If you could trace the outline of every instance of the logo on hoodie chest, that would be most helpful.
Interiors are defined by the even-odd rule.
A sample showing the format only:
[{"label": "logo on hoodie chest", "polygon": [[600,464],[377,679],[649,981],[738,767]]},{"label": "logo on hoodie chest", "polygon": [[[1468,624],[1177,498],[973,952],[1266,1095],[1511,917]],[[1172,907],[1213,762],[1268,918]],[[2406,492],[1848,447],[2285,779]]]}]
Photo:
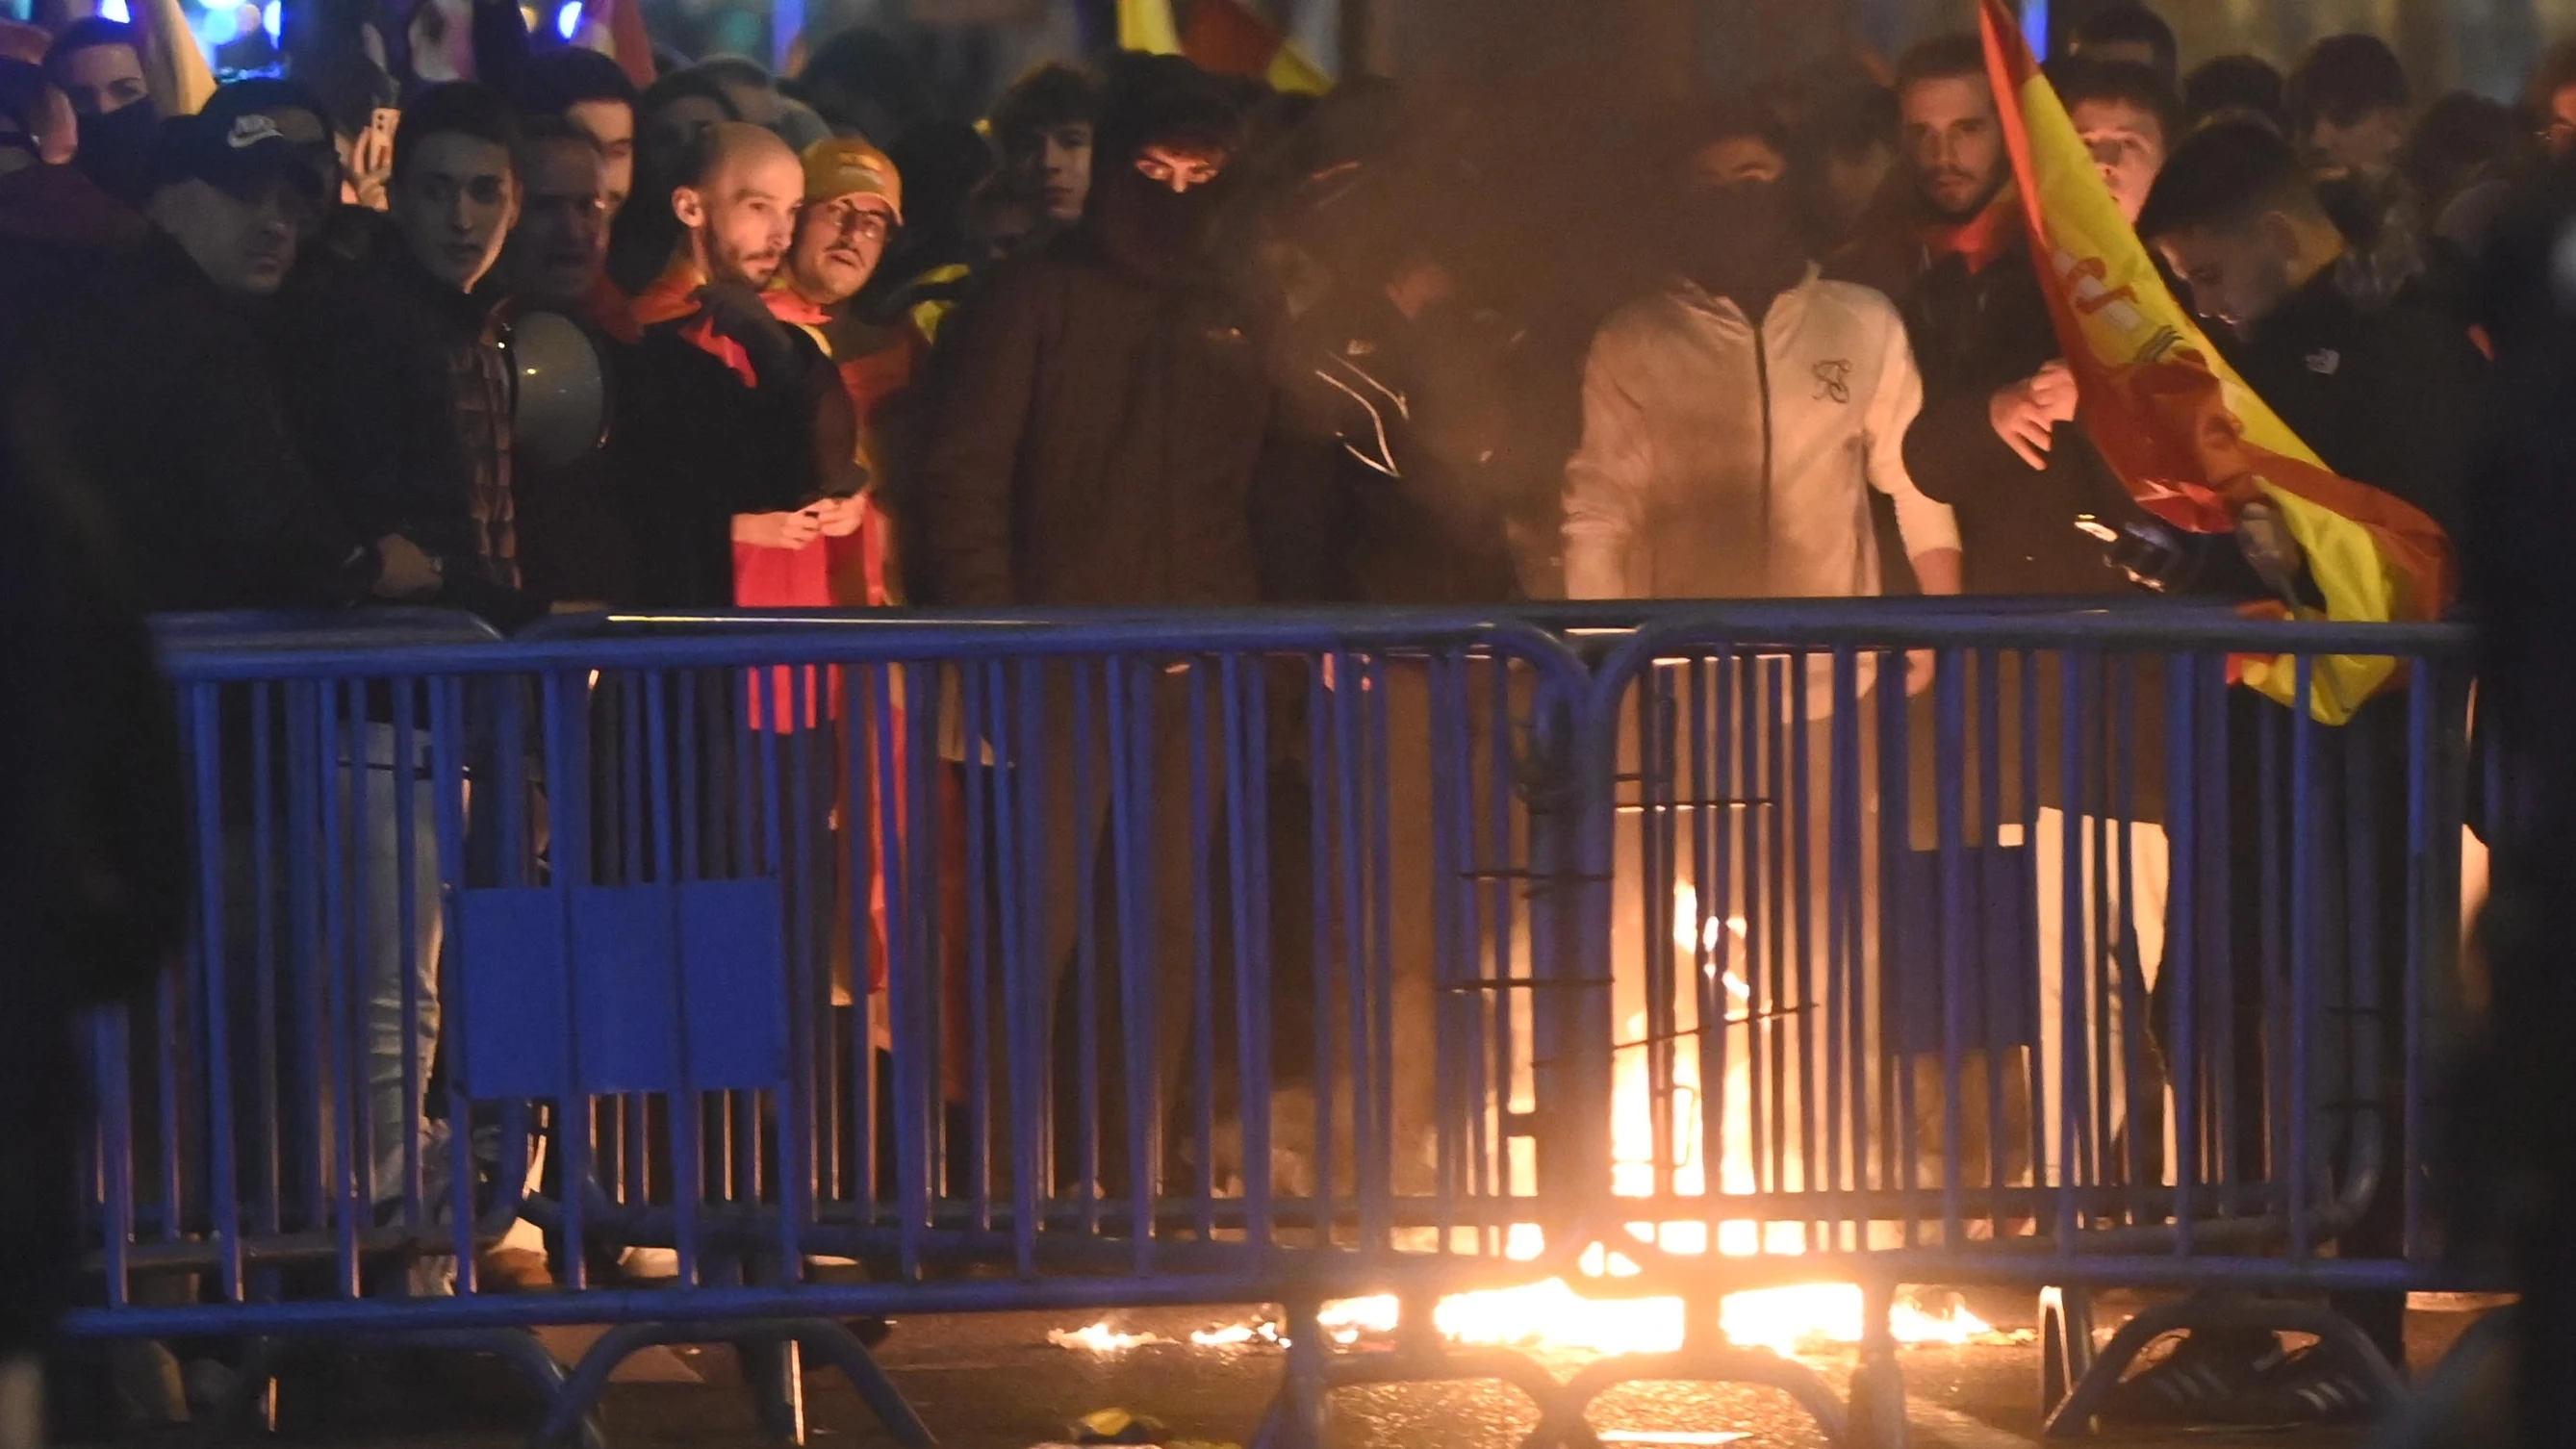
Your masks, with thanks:
[{"label": "logo on hoodie chest", "polygon": [[1847,359],[1836,358],[1819,361],[1811,369],[1817,385],[1814,400],[1829,400],[1838,404],[1849,404],[1851,400],[1850,374],[1853,364]]}]

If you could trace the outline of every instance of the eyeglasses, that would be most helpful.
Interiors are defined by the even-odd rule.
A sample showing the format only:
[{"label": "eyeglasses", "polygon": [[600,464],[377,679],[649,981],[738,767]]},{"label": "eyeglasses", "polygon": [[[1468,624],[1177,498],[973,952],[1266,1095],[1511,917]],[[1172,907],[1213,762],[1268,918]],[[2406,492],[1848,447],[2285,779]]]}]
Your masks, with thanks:
[{"label": "eyeglasses", "polygon": [[893,228],[892,218],[879,208],[866,206],[845,199],[833,202],[817,209],[818,218],[826,228],[839,235],[882,244],[889,236]]}]

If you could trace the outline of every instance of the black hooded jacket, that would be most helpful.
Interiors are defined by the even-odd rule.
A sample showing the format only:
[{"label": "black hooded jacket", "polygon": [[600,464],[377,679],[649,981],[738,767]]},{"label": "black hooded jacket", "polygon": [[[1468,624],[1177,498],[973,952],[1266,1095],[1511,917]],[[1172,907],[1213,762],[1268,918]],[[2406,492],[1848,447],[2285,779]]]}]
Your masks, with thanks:
[{"label": "black hooded jacket", "polygon": [[919,526],[913,564],[922,598],[947,606],[1251,604],[1258,596],[1250,503],[1273,413],[1273,391],[1254,319],[1208,281],[1188,236],[1214,197],[1160,192],[1106,153],[1086,224],[1036,251],[1003,262],[946,326],[932,378],[927,450],[905,506]]}]

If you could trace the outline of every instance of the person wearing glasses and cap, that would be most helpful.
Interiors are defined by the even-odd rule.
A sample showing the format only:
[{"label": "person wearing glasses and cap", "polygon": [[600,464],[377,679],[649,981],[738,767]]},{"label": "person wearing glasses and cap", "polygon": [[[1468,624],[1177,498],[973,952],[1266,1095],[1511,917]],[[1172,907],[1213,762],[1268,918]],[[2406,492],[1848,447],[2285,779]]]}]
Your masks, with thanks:
[{"label": "person wearing glasses and cap", "polygon": [[803,152],[804,198],[787,255],[764,297],[776,318],[803,331],[832,360],[858,423],[858,465],[866,472],[861,527],[855,534],[830,540],[832,602],[855,606],[884,606],[902,601],[892,572],[891,529],[881,490],[890,451],[884,439],[924,344],[908,324],[875,324],[861,316],[854,300],[874,274],[892,236],[902,224],[902,185],[896,166],[883,152],[859,138],[826,138]]}]

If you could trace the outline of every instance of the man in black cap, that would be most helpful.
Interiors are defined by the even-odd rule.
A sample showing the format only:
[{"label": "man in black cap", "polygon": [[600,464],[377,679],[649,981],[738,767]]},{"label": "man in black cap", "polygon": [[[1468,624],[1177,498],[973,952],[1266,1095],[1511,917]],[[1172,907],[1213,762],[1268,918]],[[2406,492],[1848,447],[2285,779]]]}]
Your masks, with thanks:
[{"label": "man in black cap", "polygon": [[134,560],[147,607],[158,610],[312,606],[428,594],[439,580],[426,554],[399,533],[358,534],[342,527],[311,479],[292,435],[256,324],[295,264],[300,225],[322,202],[314,169],[267,115],[211,104],[204,114],[167,122],[157,150],[158,176],[146,209],[154,231],[134,255],[108,263],[90,286],[30,328],[32,345],[14,349],[8,385],[53,413],[70,454],[84,467]]}]

